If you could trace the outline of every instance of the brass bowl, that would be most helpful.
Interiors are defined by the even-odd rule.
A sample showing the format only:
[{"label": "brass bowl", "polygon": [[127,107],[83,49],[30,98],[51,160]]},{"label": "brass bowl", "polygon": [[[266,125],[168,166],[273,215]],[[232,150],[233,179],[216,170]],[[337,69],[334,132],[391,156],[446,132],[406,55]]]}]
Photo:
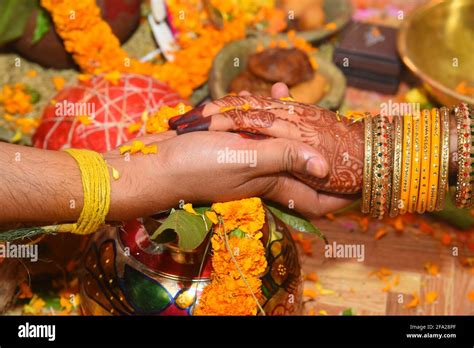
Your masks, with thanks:
[{"label": "brass bowl", "polygon": [[[213,100],[221,98],[230,93],[230,85],[233,79],[242,71],[246,68],[247,62],[250,54],[256,51],[258,44],[261,43],[266,47],[272,39],[283,40],[288,40],[284,34],[276,37],[263,37],[259,39],[254,38],[235,41],[228,44],[216,55],[209,76],[209,92]],[[312,53],[318,64],[318,72],[322,74],[326,80],[328,86],[324,96],[315,104],[320,107],[328,109],[337,109],[340,105],[344,97],[346,86],[346,79],[342,73],[332,62],[327,60],[315,53]]]},{"label": "brass bowl", "polygon": [[340,31],[345,26],[346,26],[351,19],[353,11],[353,8],[350,0],[323,0],[323,9],[325,16],[325,23],[334,23],[336,27],[329,29],[325,27],[311,30],[307,30],[297,31],[298,37],[301,37],[308,41],[313,42],[320,41]]},{"label": "brass bowl", "polygon": [[452,106],[461,102],[474,104],[474,96],[467,96],[456,91],[456,86],[465,81],[470,86],[474,86],[474,0],[449,0],[445,1],[435,0],[428,3],[413,11],[402,23],[398,37],[398,49],[402,59],[409,69],[423,81],[424,86],[435,99],[445,106]]}]

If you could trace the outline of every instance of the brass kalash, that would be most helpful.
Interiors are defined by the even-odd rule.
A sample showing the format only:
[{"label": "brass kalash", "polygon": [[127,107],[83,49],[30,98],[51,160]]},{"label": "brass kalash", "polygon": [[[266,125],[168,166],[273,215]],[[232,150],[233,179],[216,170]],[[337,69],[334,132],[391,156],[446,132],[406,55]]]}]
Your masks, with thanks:
[{"label": "brass kalash", "polygon": [[474,95],[465,95],[456,91],[456,86],[463,82],[474,88],[474,0],[435,0],[428,3],[415,10],[404,20],[400,29],[398,40],[398,48],[402,59],[409,69],[423,81],[425,87],[437,101],[446,106],[450,106],[464,102],[474,105]]}]

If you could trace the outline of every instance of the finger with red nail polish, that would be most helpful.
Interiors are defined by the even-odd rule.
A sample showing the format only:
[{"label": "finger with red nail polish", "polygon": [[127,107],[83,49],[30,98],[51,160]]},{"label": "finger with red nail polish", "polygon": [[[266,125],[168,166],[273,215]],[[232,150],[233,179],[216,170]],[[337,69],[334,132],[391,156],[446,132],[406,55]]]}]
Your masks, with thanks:
[{"label": "finger with red nail polish", "polygon": [[176,131],[178,135],[192,132],[203,131],[208,131],[211,123],[211,117],[206,117],[208,118],[202,118],[188,124],[184,124],[180,125],[176,128]]},{"label": "finger with red nail polish", "polygon": [[203,117],[203,112],[205,105],[204,105],[197,107],[187,112],[182,115],[171,118],[168,123],[171,129],[176,129],[181,125],[196,121]]}]

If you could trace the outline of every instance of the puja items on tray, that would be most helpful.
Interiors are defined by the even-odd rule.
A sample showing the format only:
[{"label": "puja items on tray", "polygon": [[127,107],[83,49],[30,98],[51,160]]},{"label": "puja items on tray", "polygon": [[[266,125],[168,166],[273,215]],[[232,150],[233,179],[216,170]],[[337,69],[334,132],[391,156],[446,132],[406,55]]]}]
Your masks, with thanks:
[{"label": "puja items on tray", "polygon": [[326,83],[325,77],[316,71],[307,53],[297,48],[271,47],[259,52],[254,53],[249,56],[247,68],[234,78],[230,86],[230,91],[236,93],[246,90],[255,95],[270,96],[273,83],[278,82],[285,82],[290,88],[290,92],[293,98],[298,101],[310,104],[314,104],[320,100],[324,94]]}]

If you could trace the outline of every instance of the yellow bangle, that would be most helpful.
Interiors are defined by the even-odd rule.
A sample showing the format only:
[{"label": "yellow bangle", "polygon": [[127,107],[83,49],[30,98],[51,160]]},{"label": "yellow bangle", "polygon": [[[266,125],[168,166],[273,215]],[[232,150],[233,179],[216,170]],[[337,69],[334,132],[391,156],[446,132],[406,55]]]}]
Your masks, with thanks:
[{"label": "yellow bangle", "polygon": [[438,187],[438,193],[436,207],[437,211],[443,210],[445,205],[446,194],[448,190],[449,161],[450,151],[449,110],[446,107],[440,108],[441,136],[441,150],[440,167]]},{"label": "yellow bangle", "polygon": [[403,143],[402,168],[400,198],[398,206],[399,208],[399,213],[402,214],[406,213],[408,206],[410,189],[411,177],[412,154],[413,132],[413,119],[412,115],[405,115],[403,122]]},{"label": "yellow bangle", "polygon": [[82,235],[92,233],[101,227],[104,223],[110,207],[110,175],[105,161],[99,153],[90,150],[68,149],[64,151],[74,158],[78,165],[81,173],[84,196],[84,202],[82,211],[76,224],[74,224],[71,232]]},{"label": "yellow bangle", "polygon": [[428,196],[427,202],[427,206],[426,210],[430,212],[434,211],[436,206],[437,199],[439,178],[440,162],[440,135],[441,131],[440,126],[440,117],[439,110],[434,107],[431,111],[431,153],[429,173]]},{"label": "yellow bangle", "polygon": [[416,211],[418,198],[420,181],[421,161],[421,149],[423,140],[422,137],[423,134],[421,126],[422,127],[421,115],[418,113],[413,116],[413,137],[412,150],[411,173],[411,177],[409,198],[408,205],[408,212],[412,213]]},{"label": "yellow bangle", "polygon": [[422,133],[421,156],[420,179],[419,191],[417,203],[417,212],[421,214],[425,212],[428,202],[429,185],[430,175],[430,165],[431,137],[431,114],[429,110],[423,110],[422,115],[421,125]]}]

